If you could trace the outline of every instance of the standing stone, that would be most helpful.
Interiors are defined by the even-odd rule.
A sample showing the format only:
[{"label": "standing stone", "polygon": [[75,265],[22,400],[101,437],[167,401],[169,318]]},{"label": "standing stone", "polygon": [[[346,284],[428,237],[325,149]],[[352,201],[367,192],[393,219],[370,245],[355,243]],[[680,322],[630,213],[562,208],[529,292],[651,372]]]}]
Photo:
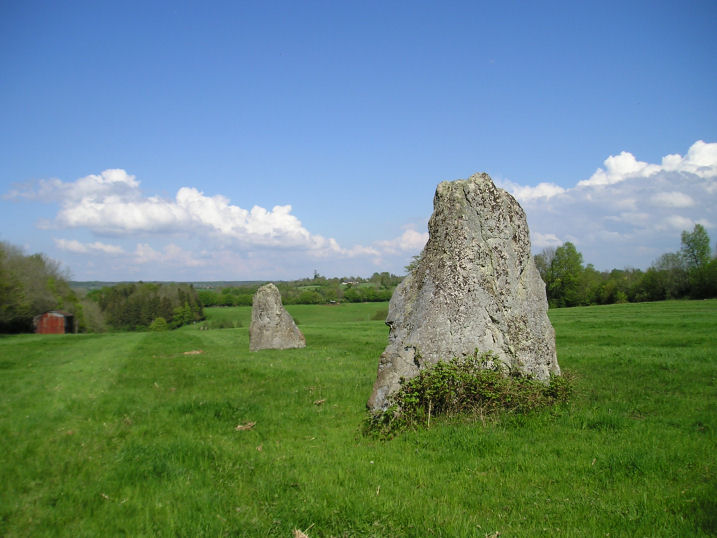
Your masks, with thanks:
[{"label": "standing stone", "polygon": [[253,297],[252,304],[252,319],[249,332],[250,338],[250,350],[301,348],[305,347],[305,338],[296,325],[293,319],[283,306],[279,291],[274,284],[270,283],[259,288]]},{"label": "standing stone", "polygon": [[388,407],[388,397],[399,389],[401,378],[411,379],[424,369],[444,360],[471,355],[475,352],[493,352],[503,371],[516,371],[544,381],[560,373],[555,350],[554,330],[548,318],[545,286],[536,268],[531,252],[528,227],[524,211],[511,195],[495,186],[489,176],[483,172],[466,179],[439,183],[434,198],[434,211],[429,223],[429,238],[416,267],[397,287],[391,299],[386,323],[390,328],[388,344],[379,361],[377,377],[367,406],[374,411]]}]

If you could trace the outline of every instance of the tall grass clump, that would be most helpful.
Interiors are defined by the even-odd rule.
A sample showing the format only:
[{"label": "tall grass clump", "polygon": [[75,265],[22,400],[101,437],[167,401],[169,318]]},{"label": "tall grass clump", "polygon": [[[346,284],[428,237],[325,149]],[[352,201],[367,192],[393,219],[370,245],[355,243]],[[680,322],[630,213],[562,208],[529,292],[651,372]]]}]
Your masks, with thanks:
[{"label": "tall grass clump", "polygon": [[490,353],[480,354],[476,351],[473,355],[440,362],[409,380],[401,379],[401,387],[389,400],[389,407],[383,411],[369,413],[363,424],[363,433],[387,439],[407,429],[424,426],[430,427],[431,418],[461,415],[478,418],[483,421],[487,418],[495,418],[501,413],[525,413],[568,401],[574,390],[571,375],[551,376],[548,384],[513,371],[506,375],[494,355]]}]

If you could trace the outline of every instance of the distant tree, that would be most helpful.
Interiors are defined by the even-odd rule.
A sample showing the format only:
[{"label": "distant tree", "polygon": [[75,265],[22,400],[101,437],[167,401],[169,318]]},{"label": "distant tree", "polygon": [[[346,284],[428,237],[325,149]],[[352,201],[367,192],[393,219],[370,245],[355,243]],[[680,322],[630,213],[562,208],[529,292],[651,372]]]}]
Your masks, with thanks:
[{"label": "distant tree", "polygon": [[681,235],[681,244],[682,242],[681,254],[688,270],[705,266],[711,260],[711,253],[709,237],[704,227],[700,224],[696,224],[692,232],[683,231]]},{"label": "distant tree", "polygon": [[682,246],[680,252],[687,270],[689,294],[692,298],[704,298],[714,296],[714,289],[717,285],[714,281],[713,273],[710,267],[712,257],[709,237],[704,227],[697,223],[692,232],[683,231],[681,237]]},{"label": "distant tree", "polygon": [[20,332],[31,331],[33,317],[49,310],[58,309],[66,310],[80,318],[82,312],[78,298],[67,282],[69,278],[60,268],[59,264],[42,254],[25,255],[20,248],[0,241],[0,332]]},{"label": "distant tree", "polygon": [[219,295],[215,291],[211,290],[200,290],[197,292],[203,306],[207,307],[212,306],[217,306],[219,303]]},{"label": "distant tree", "polygon": [[550,278],[549,274],[552,262],[556,251],[555,247],[546,247],[539,254],[535,255],[534,260],[541,277],[546,284]]},{"label": "distant tree", "polygon": [[121,284],[103,288],[92,295],[99,306],[108,324],[115,329],[132,330],[143,330],[149,328],[154,319],[163,318],[172,329],[204,318],[201,302],[196,291],[191,285],[181,284],[161,284],[140,282]]},{"label": "distant tree", "polygon": [[103,332],[107,329],[105,317],[97,301],[91,299],[91,295],[89,295],[81,299],[81,303],[83,314],[79,324],[79,328],[80,332]]},{"label": "distant tree", "polygon": [[15,330],[23,329],[27,330],[30,327],[25,327],[27,320],[32,317],[30,306],[26,299],[24,290],[22,284],[7,264],[9,245],[0,242],[0,332],[15,332]]},{"label": "distant tree", "polygon": [[352,286],[347,288],[344,292],[344,297],[346,301],[351,302],[361,302],[363,298],[359,288],[355,287],[356,286]]},{"label": "distant tree", "polygon": [[166,319],[162,317],[158,317],[153,320],[149,327],[151,331],[160,332],[168,330],[168,325]]},{"label": "distant tree", "polygon": [[717,258],[713,258],[704,268],[702,271],[703,275],[702,286],[700,290],[700,296],[704,298],[710,297],[712,298],[717,297]]},{"label": "distant tree", "polygon": [[313,290],[303,290],[299,295],[296,301],[297,304],[319,304],[324,302],[323,297],[317,291]]},{"label": "distant tree", "polygon": [[601,303],[602,297],[604,296],[605,274],[596,270],[592,264],[588,264],[583,271],[582,280],[582,285],[584,288],[584,294],[587,303],[592,304],[597,303]]},{"label": "distant tree", "polygon": [[653,265],[654,270],[660,273],[659,280],[660,284],[663,288],[662,299],[674,299],[682,297],[687,294],[688,282],[688,274],[684,259],[679,253],[665,253],[657,259]]},{"label": "distant tree", "polygon": [[567,306],[577,306],[586,302],[585,291],[582,280],[584,268],[582,254],[578,252],[574,244],[567,242],[556,249],[547,274],[546,290],[549,302],[552,306],[562,307]]}]

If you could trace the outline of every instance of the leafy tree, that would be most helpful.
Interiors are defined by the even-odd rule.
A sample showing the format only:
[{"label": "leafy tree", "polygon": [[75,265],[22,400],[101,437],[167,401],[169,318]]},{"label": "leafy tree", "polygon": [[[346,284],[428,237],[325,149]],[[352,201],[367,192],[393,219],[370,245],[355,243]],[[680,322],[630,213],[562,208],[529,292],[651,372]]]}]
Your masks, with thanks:
[{"label": "leafy tree", "polygon": [[678,253],[665,253],[657,259],[645,274],[640,286],[643,298],[646,300],[657,300],[674,299],[682,297],[686,295],[688,290],[688,276],[683,257]]},{"label": "leafy tree", "polygon": [[192,286],[183,284],[139,283],[120,284],[99,290],[91,295],[96,301],[103,313],[109,325],[116,329],[131,330],[141,330],[150,327],[154,319],[163,318],[172,329],[204,318],[202,306],[196,291]]},{"label": "leafy tree", "polygon": [[704,268],[702,271],[702,276],[700,292],[700,296],[704,298],[711,297],[717,297],[717,258],[713,258]]},{"label": "leafy tree", "polygon": [[557,248],[547,273],[546,289],[549,303],[554,306],[576,306],[585,303],[586,298],[582,278],[584,270],[582,254],[578,252],[574,244],[569,241]]},{"label": "leafy tree", "polygon": [[149,327],[151,331],[160,332],[168,330],[168,325],[166,319],[162,317],[158,317],[152,321]]},{"label": "leafy tree", "polygon": [[535,263],[541,277],[546,284],[550,279],[551,281],[550,270],[553,259],[555,256],[556,249],[553,247],[547,247],[534,257]]},{"label": "leafy tree", "polygon": [[171,326],[176,327],[191,323],[193,320],[193,313],[190,306],[188,302],[185,302],[183,306],[178,306],[174,308]]},{"label": "leafy tree", "polygon": [[16,332],[12,329],[18,329],[22,326],[26,325],[26,320],[32,317],[30,306],[26,299],[23,286],[17,277],[8,266],[7,261],[6,245],[0,242],[0,332]]},{"label": "leafy tree", "polygon": [[686,267],[689,290],[689,295],[693,298],[705,298],[715,296],[714,289],[717,285],[714,280],[714,274],[711,268],[711,258],[710,239],[704,227],[697,223],[692,232],[683,231],[681,237],[682,246],[680,253]]},{"label": "leafy tree", "polygon": [[682,242],[681,254],[687,268],[689,270],[706,266],[709,262],[711,258],[711,251],[709,241],[709,237],[704,227],[700,224],[696,224],[692,232],[683,231],[681,235],[681,244]]},{"label": "leafy tree", "polygon": [[297,304],[319,304],[325,302],[321,294],[314,290],[305,290],[300,293],[297,299]]},{"label": "leafy tree", "polygon": [[200,290],[197,292],[203,306],[207,307],[210,306],[215,306],[219,305],[219,295],[215,291],[211,290]]},{"label": "leafy tree", "polygon": [[583,272],[582,281],[584,288],[584,294],[587,302],[592,304],[597,303],[605,304],[605,299],[606,278],[605,273],[598,272],[592,264],[588,264]]},{"label": "leafy tree", "polygon": [[63,273],[58,263],[41,254],[24,255],[20,248],[0,241],[0,332],[16,332],[33,331],[32,320],[34,316],[53,309],[64,309],[79,317],[82,313],[78,298],[67,282],[68,277]]},{"label": "leafy tree", "polygon": [[359,288],[352,286],[344,290],[344,297],[347,301],[352,302],[361,302],[362,298],[362,295]]}]

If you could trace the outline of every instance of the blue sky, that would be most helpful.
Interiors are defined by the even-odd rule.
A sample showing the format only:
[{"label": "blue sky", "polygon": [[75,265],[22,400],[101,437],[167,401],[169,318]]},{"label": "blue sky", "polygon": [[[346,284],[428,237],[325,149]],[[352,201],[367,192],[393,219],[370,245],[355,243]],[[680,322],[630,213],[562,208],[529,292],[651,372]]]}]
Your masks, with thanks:
[{"label": "blue sky", "polygon": [[77,280],[137,280],[287,279],[310,276],[315,269],[328,276],[363,275],[386,270],[398,273],[424,243],[436,183],[484,171],[516,197],[527,211],[535,251],[570,240],[596,268],[646,267],[662,253],[679,249],[680,232],[699,222],[717,240],[717,34],[715,1],[659,2],[74,2],[0,2],[0,239],[59,260]]}]

